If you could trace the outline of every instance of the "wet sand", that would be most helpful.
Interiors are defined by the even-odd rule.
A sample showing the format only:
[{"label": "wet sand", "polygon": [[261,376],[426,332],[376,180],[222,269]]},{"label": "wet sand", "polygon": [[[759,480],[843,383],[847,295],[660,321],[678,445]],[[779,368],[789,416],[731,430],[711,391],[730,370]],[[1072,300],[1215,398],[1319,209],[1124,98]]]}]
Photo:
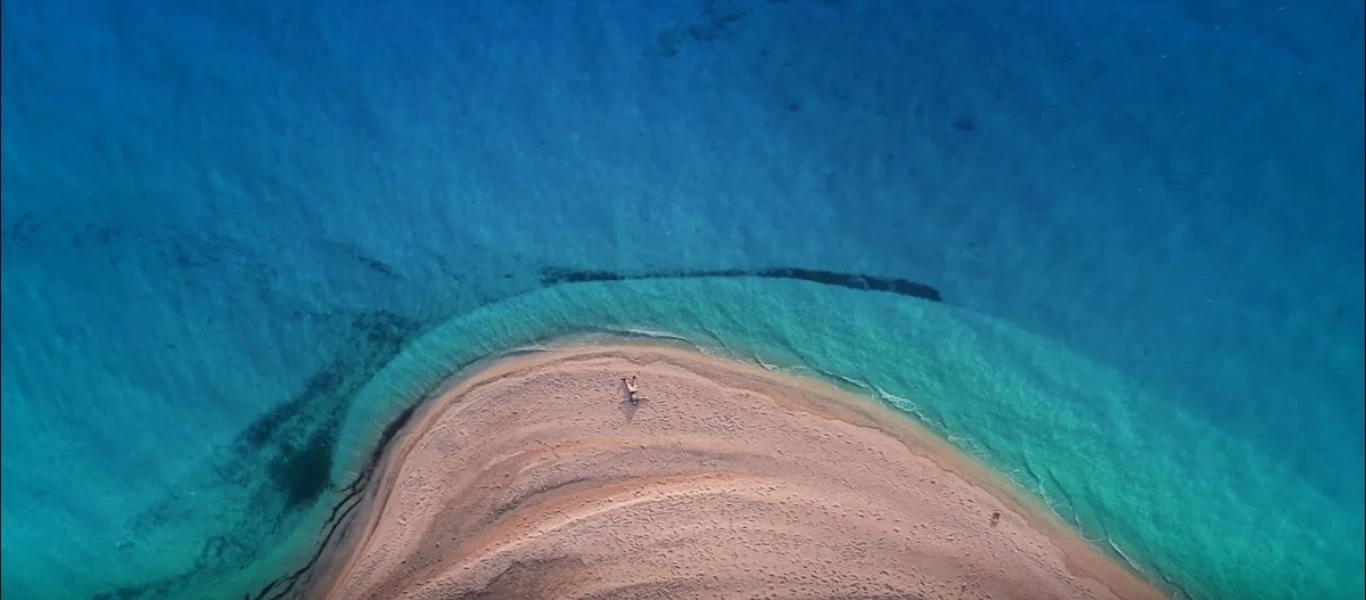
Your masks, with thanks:
[{"label": "wet sand", "polygon": [[[335,599],[660,599],[782,598],[974,599],[1163,598],[1162,594],[1086,543],[1003,480],[894,411],[826,385],[672,347],[616,344],[569,347],[497,361],[452,383],[418,412],[389,445],[346,529],[323,553],[303,597]],[[622,378],[636,376],[642,402],[630,404]]]}]

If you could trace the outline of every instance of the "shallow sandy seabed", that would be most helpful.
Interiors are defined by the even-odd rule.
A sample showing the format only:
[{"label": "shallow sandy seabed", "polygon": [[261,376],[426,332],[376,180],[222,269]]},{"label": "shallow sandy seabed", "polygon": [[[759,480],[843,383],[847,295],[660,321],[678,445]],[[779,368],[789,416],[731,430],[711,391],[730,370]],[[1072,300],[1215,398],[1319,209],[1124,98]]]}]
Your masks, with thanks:
[{"label": "shallow sandy seabed", "polygon": [[[679,349],[616,344],[565,348],[498,361],[452,384],[423,408],[390,445],[346,535],[327,549],[306,597],[337,599],[621,599],[820,598],[973,599],[1159,598],[1163,595],[1096,550],[1003,481],[897,413],[825,385]],[[622,378],[637,376],[642,403],[629,404]]]}]

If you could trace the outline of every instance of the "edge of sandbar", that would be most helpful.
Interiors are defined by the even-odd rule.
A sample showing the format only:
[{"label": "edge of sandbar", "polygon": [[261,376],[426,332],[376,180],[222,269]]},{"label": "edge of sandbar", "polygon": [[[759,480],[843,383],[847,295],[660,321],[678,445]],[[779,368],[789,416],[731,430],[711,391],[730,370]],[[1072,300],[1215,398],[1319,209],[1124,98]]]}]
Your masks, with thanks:
[{"label": "edge of sandbar", "polygon": [[745,360],[715,356],[682,340],[592,334],[560,338],[480,359],[451,374],[418,404],[404,413],[408,417],[389,429],[371,467],[373,475],[365,478],[363,496],[348,512],[341,536],[323,544],[305,588],[328,587],[335,577],[348,569],[355,548],[364,546],[374,530],[351,531],[355,519],[382,510],[399,470],[391,467],[402,462],[426,425],[467,393],[486,385],[552,365],[601,358],[616,358],[642,366],[661,363],[690,371],[722,384],[761,392],[782,402],[789,409],[824,419],[839,420],[892,437],[914,454],[932,461],[936,466],[991,494],[1016,516],[1053,541],[1064,555],[1066,568],[1075,576],[1096,582],[1122,598],[1140,600],[1169,598],[1129,565],[1087,542],[1074,528],[1060,519],[1048,506],[993,469],[965,453],[915,419],[876,398],[803,375],[775,371]]}]

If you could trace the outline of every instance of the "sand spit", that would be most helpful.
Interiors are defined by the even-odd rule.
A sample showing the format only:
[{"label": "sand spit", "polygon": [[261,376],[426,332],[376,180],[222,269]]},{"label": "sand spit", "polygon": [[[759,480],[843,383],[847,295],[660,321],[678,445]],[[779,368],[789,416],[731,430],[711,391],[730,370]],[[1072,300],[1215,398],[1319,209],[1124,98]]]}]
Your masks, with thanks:
[{"label": "sand spit", "polygon": [[[615,344],[558,349],[499,361],[450,386],[420,411],[387,450],[347,531],[326,550],[304,597],[334,599],[785,599],[972,599],[1163,598],[1161,594],[1091,547],[984,469],[895,412],[831,387],[688,351],[658,346]],[[622,377],[637,377],[641,403],[630,404]]]}]

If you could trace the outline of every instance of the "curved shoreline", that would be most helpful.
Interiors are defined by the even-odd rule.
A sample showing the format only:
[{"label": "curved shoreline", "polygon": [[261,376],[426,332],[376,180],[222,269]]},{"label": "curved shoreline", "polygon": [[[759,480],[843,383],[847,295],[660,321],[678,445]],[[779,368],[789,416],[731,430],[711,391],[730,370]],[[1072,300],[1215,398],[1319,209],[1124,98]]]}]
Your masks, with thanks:
[{"label": "curved shoreline", "polygon": [[[833,386],[657,343],[609,344],[557,347],[499,358],[467,368],[421,405],[384,450],[373,471],[357,480],[363,489],[295,593],[308,598],[475,597],[512,593],[529,598],[551,593],[576,597],[626,597],[667,589],[672,597],[743,597],[742,590],[767,590],[778,597],[818,597],[834,593],[940,596],[970,592],[982,598],[1165,598],[1124,566],[1092,547],[1027,494],[899,413]],[[616,374],[638,374],[647,403],[632,409],[625,403]],[[679,541],[678,532],[690,528],[707,543]],[[652,549],[662,544],[676,554],[661,562]],[[803,562],[802,557],[825,552],[825,562]],[[680,576],[680,565],[698,565]]]}]

